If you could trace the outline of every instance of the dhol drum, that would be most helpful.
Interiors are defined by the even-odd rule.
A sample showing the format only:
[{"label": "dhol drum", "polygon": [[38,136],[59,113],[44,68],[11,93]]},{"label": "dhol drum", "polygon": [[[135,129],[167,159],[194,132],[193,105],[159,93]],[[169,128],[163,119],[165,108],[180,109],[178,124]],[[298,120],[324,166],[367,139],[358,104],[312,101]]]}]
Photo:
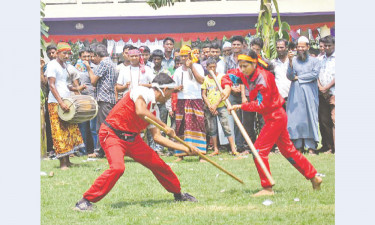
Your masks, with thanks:
[{"label": "dhol drum", "polygon": [[92,97],[88,95],[74,95],[63,99],[63,102],[70,108],[70,112],[64,112],[59,105],[58,110],[58,114],[60,118],[64,121],[71,123],[80,123],[91,120],[92,119],[97,115],[98,109],[98,105],[95,99]]}]

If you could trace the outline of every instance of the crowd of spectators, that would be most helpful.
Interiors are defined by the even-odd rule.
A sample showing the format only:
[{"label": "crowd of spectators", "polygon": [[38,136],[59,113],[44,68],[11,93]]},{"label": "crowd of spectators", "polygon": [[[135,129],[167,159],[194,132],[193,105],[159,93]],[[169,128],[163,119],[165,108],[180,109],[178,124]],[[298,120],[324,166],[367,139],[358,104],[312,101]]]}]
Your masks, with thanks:
[{"label": "crowd of spectators", "polygon": [[[230,40],[223,43],[214,41],[203,45],[200,49],[185,45],[176,50],[174,39],[168,37],[163,40],[164,51],[157,49],[150,53],[150,47],[144,46],[137,47],[128,44],[123,47],[123,60],[117,66],[111,59],[104,44],[95,43],[79,50],[79,59],[75,65],[70,65],[71,47],[66,43],[60,43],[56,46],[52,44],[47,47],[47,56],[50,61],[41,65],[41,88],[47,100],[44,106],[48,156],[60,159],[62,169],[71,165],[69,158],[73,155],[87,155],[91,157],[105,157],[97,136],[99,128],[113,107],[133,88],[137,86],[151,87],[152,80],[160,73],[167,73],[178,84],[178,90],[166,104],[158,104],[160,119],[171,126],[181,138],[197,147],[203,154],[212,149],[211,156],[217,155],[226,150],[236,155],[249,153],[249,147],[227,109],[213,78],[209,71],[213,71],[219,81],[222,76],[239,67],[237,56],[251,49],[258,54],[258,59],[271,65],[279,93],[286,100],[284,106],[288,116],[288,132],[297,150],[314,155],[321,152],[335,153],[335,37],[329,36],[320,39],[319,49],[312,49],[307,38],[301,36],[295,44],[283,39],[276,41],[277,58],[272,60],[265,58],[262,54],[263,42],[262,38],[253,38],[248,46],[243,36],[233,36]],[[94,119],[77,125],[71,124],[69,128],[56,115],[57,107],[67,108],[62,99],[67,96],[76,94],[93,96],[98,103],[98,114]],[[258,113],[239,110],[237,114],[254,143],[264,123],[262,116]],[[233,76],[233,85],[229,99],[232,104],[241,104],[249,101],[249,90]],[[159,155],[176,156],[178,161],[183,160],[185,153],[164,148],[153,141],[150,132],[146,130],[141,135]],[[72,133],[74,131],[76,135],[63,134],[62,130]],[[323,147],[317,149],[319,141]],[[276,145],[272,151],[278,152]],[[66,144],[68,149],[62,150]]]}]

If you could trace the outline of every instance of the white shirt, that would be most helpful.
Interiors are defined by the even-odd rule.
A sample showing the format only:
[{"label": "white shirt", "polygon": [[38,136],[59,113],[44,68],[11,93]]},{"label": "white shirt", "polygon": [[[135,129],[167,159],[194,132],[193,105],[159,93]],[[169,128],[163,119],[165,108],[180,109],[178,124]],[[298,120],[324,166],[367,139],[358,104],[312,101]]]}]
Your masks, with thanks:
[{"label": "white shirt", "polygon": [[[116,83],[121,85],[125,85],[126,83],[130,81],[130,77],[125,77],[125,75],[129,75],[124,71],[131,65],[127,66],[126,66],[122,63],[116,67],[116,72],[118,75],[118,77]],[[119,93],[119,97],[121,97],[126,94],[129,90],[129,88],[128,88],[123,91],[124,92]],[[124,72],[121,72],[122,71]]]},{"label": "white shirt", "polygon": [[221,61],[217,62],[217,66],[216,71],[217,72],[221,74],[225,74],[227,72],[223,70],[225,70],[225,64],[224,60],[219,60]]},{"label": "white shirt", "polygon": [[280,95],[284,98],[288,97],[289,90],[290,88],[291,82],[286,76],[288,68],[289,61],[287,58],[284,63],[278,58],[273,60],[270,62],[274,65],[275,79],[276,85],[279,91]]},{"label": "white shirt", "polygon": [[[159,111],[156,102],[155,97],[155,93],[153,88],[149,88],[141,86],[137,86],[132,89],[130,93],[130,97],[134,103],[135,103],[137,99],[141,96],[144,100],[146,104],[147,107],[149,103],[151,103],[150,112],[152,113],[156,111],[156,117],[159,118],[160,118]],[[149,129],[156,127],[155,126],[151,124],[146,128],[150,128]]]},{"label": "white shirt", "polygon": [[116,73],[119,74],[121,70],[122,70],[127,67],[129,66],[125,66],[124,63],[122,63],[116,66]]},{"label": "white shirt", "polygon": [[118,84],[124,85],[128,82],[132,82],[130,84],[129,90],[140,85],[138,84],[150,84],[154,78],[153,72],[151,68],[147,66],[145,66],[145,73],[141,73],[139,69],[139,67],[127,66],[125,67],[119,71],[119,75],[117,81]]},{"label": "white shirt", "polygon": [[[182,70],[183,66],[181,66],[175,70],[173,78],[177,85],[183,85],[183,87],[182,91],[178,92],[178,99],[202,99],[201,94],[201,84],[197,81],[196,80],[193,74],[189,75],[189,70],[185,71]],[[202,66],[200,64],[194,63],[193,65],[198,72],[203,78],[204,76],[204,70]],[[192,76],[192,79],[190,79],[190,76]]]},{"label": "white shirt", "polygon": [[[55,87],[61,98],[65,98],[70,96],[70,92],[68,88],[68,80],[69,76],[66,68],[67,64],[64,63],[64,68],[56,61],[58,60],[53,60],[48,63],[48,65],[46,71],[47,78],[52,77],[56,78],[55,79]],[[58,103],[55,97],[53,96],[52,91],[50,91],[48,97],[48,103]]]},{"label": "white shirt", "polygon": [[[335,52],[333,52],[331,56],[327,57],[326,55],[323,56],[321,62],[321,67],[319,76],[319,80],[321,84],[323,87],[327,85],[334,79],[335,79]],[[335,85],[333,85],[330,89],[330,94],[335,95]]]}]

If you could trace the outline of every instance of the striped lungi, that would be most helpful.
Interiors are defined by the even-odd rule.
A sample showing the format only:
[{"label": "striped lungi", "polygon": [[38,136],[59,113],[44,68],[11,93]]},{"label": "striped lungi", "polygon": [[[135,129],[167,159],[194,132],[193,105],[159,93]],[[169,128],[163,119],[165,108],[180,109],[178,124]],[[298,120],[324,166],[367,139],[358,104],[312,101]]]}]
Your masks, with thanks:
[{"label": "striped lungi", "polygon": [[[204,112],[203,108],[204,104],[202,99],[178,99],[176,113],[176,135],[183,139],[187,144],[191,144],[199,149],[201,153],[206,154],[206,132],[204,118]],[[175,156],[184,156],[188,155],[185,152],[176,150],[175,152]]]}]

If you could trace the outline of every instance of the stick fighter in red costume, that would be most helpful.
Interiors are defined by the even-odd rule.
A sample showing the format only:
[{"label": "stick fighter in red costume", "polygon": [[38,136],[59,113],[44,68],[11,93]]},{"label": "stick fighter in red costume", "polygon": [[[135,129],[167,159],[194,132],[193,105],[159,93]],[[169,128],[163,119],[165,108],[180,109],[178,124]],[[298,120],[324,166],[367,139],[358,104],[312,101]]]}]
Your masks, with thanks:
[{"label": "stick fighter in red costume", "polygon": [[[296,150],[290,139],[287,129],[287,116],[285,111],[282,107],[284,100],[280,95],[276,86],[274,75],[268,69],[269,66],[261,59],[257,55],[254,51],[250,50],[247,55],[242,54],[238,56],[239,68],[228,72],[228,74],[222,78],[221,84],[224,89],[223,96],[224,99],[228,98],[232,84],[232,80],[240,79],[245,86],[250,92],[249,96],[250,102],[239,105],[234,105],[228,110],[236,110],[241,109],[247,111],[257,112],[261,114],[265,120],[265,124],[260,133],[254,145],[267,168],[270,171],[268,160],[268,156],[272,147],[276,143],[281,153],[305,178],[310,180],[315,190],[319,189],[322,182],[321,178],[316,176],[317,172],[313,166],[300,152]],[[261,180],[262,190],[252,196],[274,195],[272,187],[256,160],[254,160]]]},{"label": "stick fighter in red costume", "polygon": [[[109,164],[109,168],[95,180],[94,184],[83,194],[83,198],[76,203],[75,209],[82,211],[92,210],[92,206],[91,202],[97,202],[107,195],[124,172],[125,168],[124,160],[124,156],[129,156],[152,171],[154,175],[165,189],[169,192],[173,193],[176,201],[197,201],[195,198],[187,193],[181,193],[180,183],[177,177],[168,165],[159,157],[155,151],[146,144],[140,136],[140,132],[149,126],[154,139],[157,143],[170,148],[185,151],[190,151],[187,147],[172,141],[162,136],[157,128],[147,123],[143,118],[146,116],[155,121],[166,129],[169,136],[175,136],[174,130],[170,128],[157,117],[155,107],[157,102],[164,103],[169,99],[174,91],[175,85],[174,80],[164,73],[161,73],[154,78],[152,84],[152,88],[142,87],[142,86],[134,88],[123,97],[113,108],[100,128],[99,135],[100,143],[104,150]],[[199,151],[196,147],[190,146],[192,151]]]}]

